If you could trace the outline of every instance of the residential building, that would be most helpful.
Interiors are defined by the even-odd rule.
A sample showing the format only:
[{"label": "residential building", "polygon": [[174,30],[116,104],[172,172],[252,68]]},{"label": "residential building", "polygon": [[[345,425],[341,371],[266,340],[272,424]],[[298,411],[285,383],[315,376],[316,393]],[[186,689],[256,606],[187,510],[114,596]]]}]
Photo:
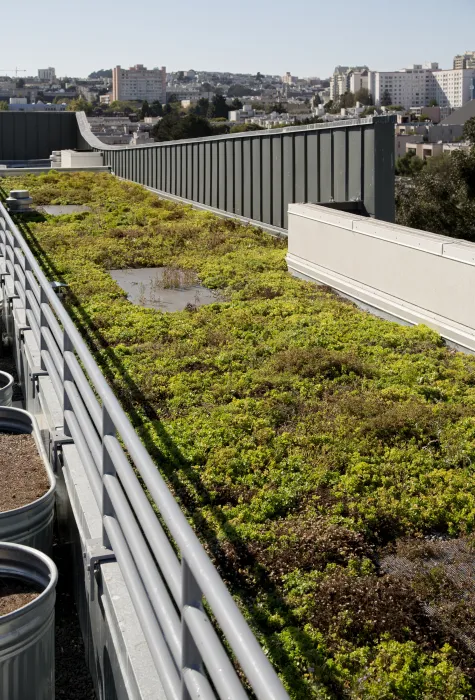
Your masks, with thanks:
[{"label": "residential building", "polygon": [[475,85],[475,69],[445,70],[440,70],[437,63],[433,63],[426,66],[416,65],[399,71],[383,72],[373,71],[369,73],[369,89],[373,96],[376,105],[388,104],[401,105],[407,109],[426,106],[434,101],[446,112],[460,107],[471,99],[471,95]]},{"label": "residential building", "polygon": [[293,76],[289,73],[291,72],[286,72],[286,73],[282,78],[282,83],[286,85],[291,85],[295,84],[298,80],[298,76]]},{"label": "residential building", "polygon": [[40,81],[53,82],[56,80],[56,76],[55,69],[54,67],[48,67],[50,68],[43,69],[39,69],[38,72],[38,78]]},{"label": "residential building", "polygon": [[455,56],[453,62],[453,69],[457,70],[464,69],[475,69],[475,51],[468,51],[463,54]]},{"label": "residential building", "polygon": [[[350,90],[351,77],[355,74],[361,76],[361,79],[367,76],[369,70],[367,66],[356,66],[352,67],[346,66],[336,66],[334,73],[330,79],[330,99],[335,100],[337,99],[346,92]],[[357,83],[360,78],[356,78]],[[355,85],[355,80],[352,84]],[[363,86],[368,87],[368,84]]]},{"label": "residential building", "polygon": [[349,92],[355,93],[364,88],[368,90],[368,71],[355,71],[350,71],[349,78]]},{"label": "residential building", "polygon": [[136,100],[152,102],[157,101],[164,103],[166,100],[166,67],[149,70],[140,64],[138,64],[128,70],[122,68],[117,65],[113,70],[113,80],[112,101],[125,101]]},{"label": "residential building", "polygon": [[110,105],[112,100],[111,99],[112,96],[111,93],[109,93],[99,96],[99,100],[100,104],[105,105]]}]

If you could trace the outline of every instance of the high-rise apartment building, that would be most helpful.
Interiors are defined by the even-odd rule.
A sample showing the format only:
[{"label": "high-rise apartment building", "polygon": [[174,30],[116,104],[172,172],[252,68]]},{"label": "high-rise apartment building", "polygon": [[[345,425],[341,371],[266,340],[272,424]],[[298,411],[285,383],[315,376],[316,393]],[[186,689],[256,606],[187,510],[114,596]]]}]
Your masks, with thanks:
[{"label": "high-rise apartment building", "polygon": [[425,66],[415,65],[410,68],[391,72],[383,72],[373,71],[369,73],[369,89],[372,94],[376,105],[401,105],[407,109],[427,106],[434,101],[446,111],[457,109],[471,99],[471,94],[472,85],[475,79],[475,69],[440,70],[437,63],[432,63]]},{"label": "high-rise apartment building", "polygon": [[160,69],[156,68],[149,70],[139,63],[127,70],[118,66],[113,69],[113,80],[112,101],[123,101],[136,100],[152,102],[157,101],[162,103],[166,102],[166,67]]},{"label": "high-rise apartment building", "polygon": [[463,54],[455,56],[453,62],[453,69],[457,70],[464,69],[475,69],[475,51],[468,51]]},{"label": "high-rise apartment building", "polygon": [[39,80],[53,82],[57,79],[56,78],[55,68],[51,67],[50,67],[46,69],[39,69],[38,72],[38,76]]},{"label": "high-rise apartment building", "polygon": [[[369,69],[367,66],[356,66],[352,67],[344,66],[336,66],[334,73],[330,79],[330,97],[333,101],[337,99],[346,92],[351,90],[351,77],[354,75],[366,76]],[[363,87],[367,87],[367,84],[360,84],[358,88]]]}]

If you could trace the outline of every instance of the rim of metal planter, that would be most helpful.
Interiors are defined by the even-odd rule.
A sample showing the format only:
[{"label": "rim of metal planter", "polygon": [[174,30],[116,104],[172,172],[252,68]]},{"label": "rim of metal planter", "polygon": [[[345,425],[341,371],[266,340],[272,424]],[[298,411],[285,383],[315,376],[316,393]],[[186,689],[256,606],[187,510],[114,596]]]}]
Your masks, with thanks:
[{"label": "rim of metal planter", "polygon": [[[14,380],[13,376],[6,372],[0,370],[0,390],[6,390],[13,386]],[[7,381],[5,384],[2,384],[2,379],[4,379],[5,377]]]},{"label": "rim of metal planter", "polygon": [[22,506],[0,512],[0,539],[10,542],[24,543],[24,546],[32,545],[38,549],[49,551],[51,547],[51,536],[47,530],[48,526],[52,526],[56,485],[56,477],[51,467],[44,447],[36,420],[32,414],[22,409],[0,406],[0,433],[7,432],[18,434],[30,434],[34,439],[38,453],[48,477],[50,485],[48,490],[40,497]]},{"label": "rim of metal planter", "polygon": [[[58,570],[52,559],[42,552],[33,548],[21,544],[6,542],[0,542],[0,577],[10,578],[19,581],[23,581],[44,587],[36,598],[25,605],[5,615],[0,615],[0,626],[5,625],[41,606],[44,600],[56,587],[58,579]],[[44,568],[43,572],[35,565],[38,561],[42,563]],[[5,553],[10,553],[10,557],[5,557]]]}]

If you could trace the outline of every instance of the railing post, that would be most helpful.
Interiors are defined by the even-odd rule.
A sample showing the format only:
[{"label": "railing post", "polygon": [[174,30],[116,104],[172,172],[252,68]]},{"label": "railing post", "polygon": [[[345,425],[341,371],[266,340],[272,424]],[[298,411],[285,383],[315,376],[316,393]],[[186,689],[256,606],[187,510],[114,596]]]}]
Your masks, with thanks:
[{"label": "railing post", "polygon": [[46,319],[43,308],[43,305],[48,303],[45,291],[44,292],[43,286],[40,286],[40,317],[39,321],[40,343],[40,366],[43,371],[46,371],[46,368],[43,357],[43,351],[47,350],[46,340],[44,339],[43,330],[47,325]]},{"label": "railing post", "polygon": [[66,388],[66,383],[68,382],[73,383],[73,377],[66,359],[66,352],[73,352],[73,347],[69,335],[65,328],[63,331],[63,432],[66,437],[71,437],[70,429],[65,416],[66,411],[73,411],[72,407]]},{"label": "railing post", "polygon": [[[102,411],[102,474],[102,518],[114,515],[113,507],[104,484],[104,477],[107,475],[116,475],[116,470],[105,444],[104,437],[116,434],[116,429],[113,421],[106,407],[103,404]],[[103,540],[103,546],[108,549],[112,549],[110,541],[103,524],[102,536]]]},{"label": "railing post", "polygon": [[185,680],[185,674],[187,669],[192,669],[203,673],[203,667],[201,655],[185,620],[184,611],[186,606],[190,606],[202,609],[202,593],[190,568],[184,556],[182,554],[181,572],[182,570],[182,603],[181,607],[182,619],[182,653],[181,672],[182,700],[191,700],[192,697],[189,692]]}]

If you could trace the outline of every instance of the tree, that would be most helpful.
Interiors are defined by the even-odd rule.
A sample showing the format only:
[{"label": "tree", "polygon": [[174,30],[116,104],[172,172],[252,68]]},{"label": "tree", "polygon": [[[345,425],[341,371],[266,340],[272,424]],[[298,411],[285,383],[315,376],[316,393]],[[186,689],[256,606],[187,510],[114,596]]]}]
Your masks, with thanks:
[{"label": "tree", "polygon": [[250,123],[248,124],[241,124],[232,126],[230,130],[230,133],[234,133],[251,132],[261,130],[264,128],[260,126],[255,124]]},{"label": "tree", "polygon": [[90,73],[88,77],[90,79],[108,78],[112,78],[112,69],[103,69]]},{"label": "tree", "polygon": [[256,91],[248,87],[244,86],[240,84],[234,84],[229,87],[228,92],[228,97],[243,97],[256,95],[260,94],[260,91]]},{"label": "tree", "polygon": [[434,99],[430,101],[428,106],[431,107],[435,107],[439,106],[437,100]]},{"label": "tree", "polygon": [[278,102],[271,106],[270,109],[271,112],[275,112],[281,114],[286,112],[284,105],[280,102]]},{"label": "tree", "polygon": [[397,159],[395,167],[395,173],[399,176],[412,177],[416,175],[427,165],[427,161],[420,158],[413,151],[409,151],[403,156]]},{"label": "tree", "polygon": [[90,115],[93,110],[92,104],[84,99],[85,98],[80,97],[70,101],[67,107],[67,111],[73,111],[77,112],[82,111],[86,113],[86,115]]},{"label": "tree", "polygon": [[338,104],[339,109],[345,109],[354,107],[356,102],[354,93],[348,91],[341,95],[339,99]]},{"label": "tree", "polygon": [[3,101],[0,101],[0,111],[7,111],[9,110],[9,106],[7,102]]},{"label": "tree", "polygon": [[184,139],[204,137],[213,135],[213,129],[207,120],[195,114],[189,114],[184,117],[180,117],[176,112],[165,115],[153,128],[151,133],[153,138],[157,141],[177,140]]},{"label": "tree", "polygon": [[386,89],[383,93],[383,94],[381,98],[381,106],[388,106],[392,104],[392,101],[391,96],[388,90]]},{"label": "tree", "polygon": [[184,71],[178,71],[177,75],[176,77],[177,81],[181,82],[183,81],[185,76],[184,75]]},{"label": "tree", "polygon": [[225,98],[221,95],[215,94],[210,104],[209,103],[208,116],[210,118],[216,118],[223,117],[227,118],[229,109]]},{"label": "tree", "polygon": [[208,114],[210,103],[208,99],[204,97],[200,98],[195,106],[191,108],[190,113],[193,113],[199,116],[206,117]]},{"label": "tree", "polygon": [[167,104],[171,104],[179,102],[178,97],[173,93],[169,94],[171,95],[167,95]]},{"label": "tree", "polygon": [[462,134],[464,140],[468,141],[472,145],[472,150],[475,145],[475,117],[470,118],[472,119],[467,120],[464,126]]},{"label": "tree", "polygon": [[22,78],[21,78],[16,81],[16,87],[19,88],[24,88],[25,86],[25,80]]},{"label": "tree", "polygon": [[361,105],[366,106],[373,105],[374,103],[373,98],[371,94],[367,88],[361,87],[355,94],[355,101],[360,103]]},{"label": "tree", "polygon": [[150,107],[148,101],[144,100],[142,104],[139,114],[141,120],[145,120],[145,117],[151,116],[151,112]]},{"label": "tree", "polygon": [[155,117],[162,116],[163,114],[163,109],[162,104],[158,101],[154,101],[150,106],[150,116]]},{"label": "tree", "polygon": [[232,100],[231,107],[232,110],[238,110],[242,109],[243,105],[243,104],[240,99],[236,98],[235,98]]},{"label": "tree", "polygon": [[[471,140],[471,149],[467,152],[460,150],[435,158],[431,158],[419,174],[412,178],[410,184],[398,183],[396,194],[396,221],[400,224],[456,238],[475,241],[475,142]],[[475,123],[468,127],[472,137]]]}]

